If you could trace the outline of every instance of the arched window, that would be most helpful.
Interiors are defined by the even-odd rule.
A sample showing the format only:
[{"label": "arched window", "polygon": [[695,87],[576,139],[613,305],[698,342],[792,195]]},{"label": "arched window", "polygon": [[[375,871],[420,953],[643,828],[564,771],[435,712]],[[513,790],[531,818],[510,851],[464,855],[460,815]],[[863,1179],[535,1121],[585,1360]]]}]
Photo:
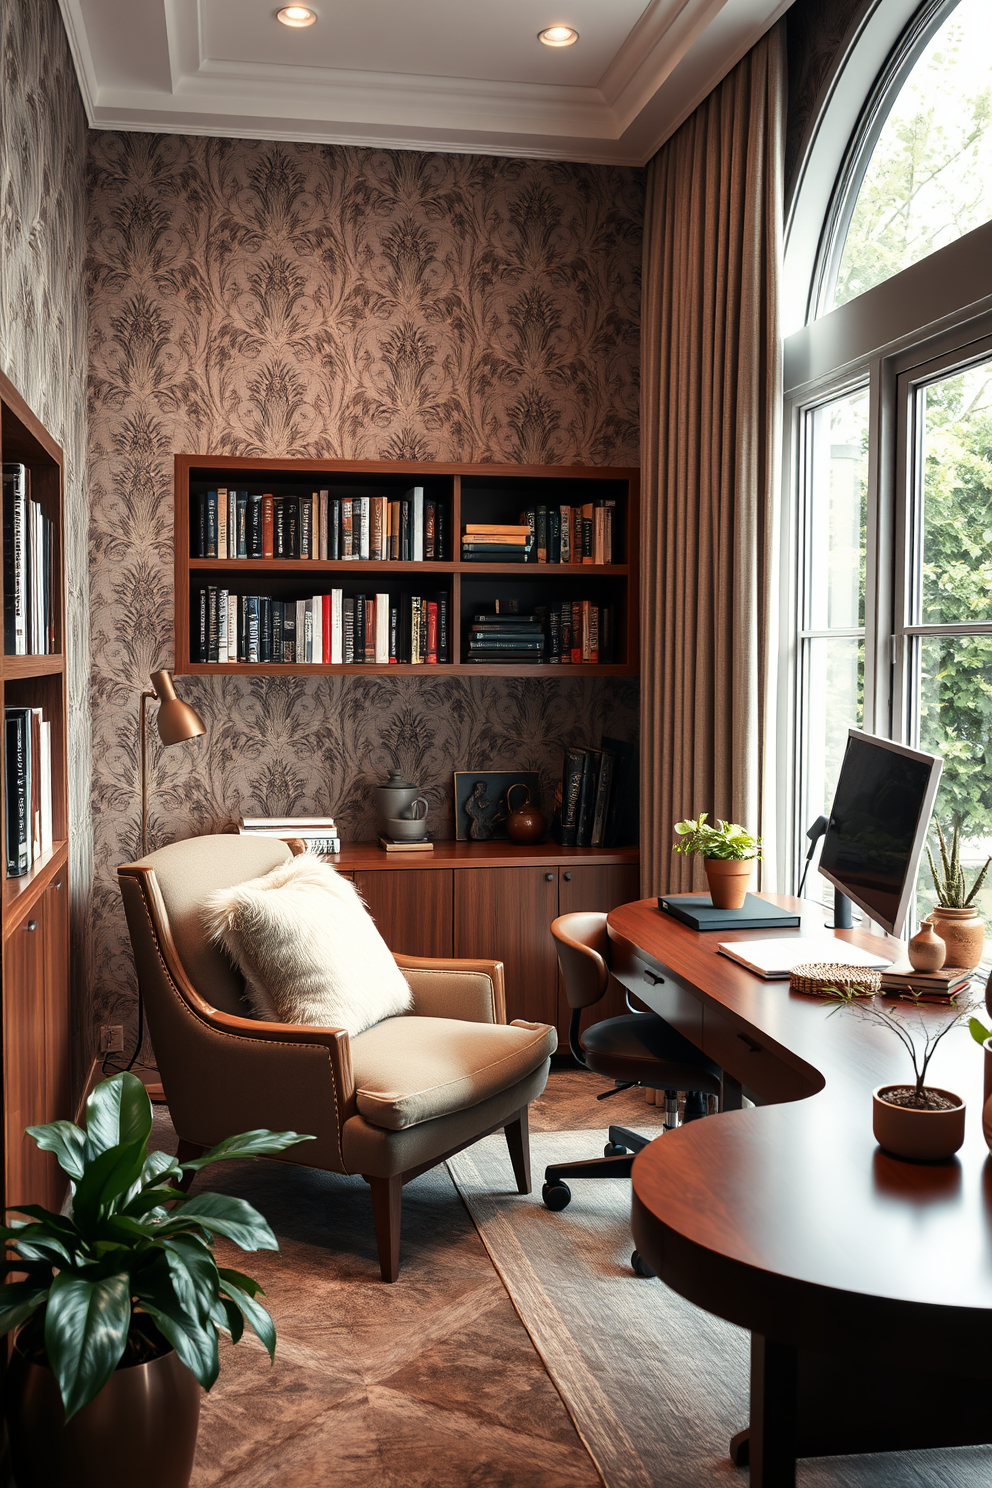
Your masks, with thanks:
[{"label": "arched window", "polygon": [[914,30],[923,30],[923,37],[912,36],[880,79],[880,97],[868,111],[868,122],[853,149],[838,224],[837,247],[828,277],[826,310],[845,303],[992,218],[992,7],[989,0],[960,0],[913,61],[914,46],[925,40],[927,16],[923,15]]},{"label": "arched window", "polygon": [[[992,852],[992,286],[992,13],[989,0],[928,0],[909,16],[907,0],[876,0],[865,9],[811,135],[790,219],[786,256],[787,315],[798,328],[785,341],[786,426],[790,433],[791,493],[783,526],[783,605],[795,618],[782,660],[779,715],[795,768],[780,772],[782,888],[793,888],[807,825],[829,806],[847,728],[857,727],[941,754],[946,762],[935,812],[946,826],[960,826],[965,862],[979,864]],[[992,883],[987,881],[978,903],[992,928]],[[925,872],[920,905],[933,905],[933,889]]]}]

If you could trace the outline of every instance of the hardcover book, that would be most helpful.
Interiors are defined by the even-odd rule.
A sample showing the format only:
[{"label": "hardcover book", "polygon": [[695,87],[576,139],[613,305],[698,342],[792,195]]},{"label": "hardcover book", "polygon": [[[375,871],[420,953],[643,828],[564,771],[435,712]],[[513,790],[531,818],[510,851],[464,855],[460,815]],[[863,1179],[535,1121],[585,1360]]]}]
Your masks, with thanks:
[{"label": "hardcover book", "polygon": [[708,893],[658,896],[658,908],[696,930],[702,932],[713,930],[795,928],[801,924],[800,916],[749,893],[742,908],[737,910],[715,908]]}]

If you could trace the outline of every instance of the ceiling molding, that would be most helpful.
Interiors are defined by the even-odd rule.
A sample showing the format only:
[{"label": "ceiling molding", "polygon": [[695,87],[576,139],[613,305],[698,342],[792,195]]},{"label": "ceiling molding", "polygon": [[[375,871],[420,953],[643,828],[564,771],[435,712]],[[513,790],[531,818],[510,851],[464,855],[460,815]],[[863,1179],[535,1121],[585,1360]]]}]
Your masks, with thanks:
[{"label": "ceiling molding", "polygon": [[108,13],[98,0],[59,0],[89,121],[94,128],[524,157],[641,167],[778,16],[789,0],[650,0],[594,86],[366,70],[206,54],[201,0],[137,0],[129,34],[100,32]]}]

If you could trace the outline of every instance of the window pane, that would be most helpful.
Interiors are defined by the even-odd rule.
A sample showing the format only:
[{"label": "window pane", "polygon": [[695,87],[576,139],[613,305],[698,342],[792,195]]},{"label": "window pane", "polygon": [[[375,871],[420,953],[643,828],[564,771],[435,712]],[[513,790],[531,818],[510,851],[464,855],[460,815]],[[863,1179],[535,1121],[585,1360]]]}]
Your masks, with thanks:
[{"label": "window pane", "polygon": [[808,411],[809,474],[808,525],[806,540],[807,603],[806,629],[855,628],[864,624],[864,590],[867,495],[868,390],[860,390]]},{"label": "window pane", "polygon": [[921,426],[922,520],[922,570],[920,588],[920,622],[949,623],[992,620],[992,363],[984,363],[925,387],[918,392],[917,415]]},{"label": "window pane", "polygon": [[[920,748],[943,756],[944,766],[934,814],[948,831],[956,821],[961,826],[961,855],[968,879],[992,851],[992,694],[992,636],[923,637],[920,641]],[[920,900],[928,909],[933,903],[933,890],[928,868],[920,874]],[[979,904],[988,921],[992,921],[992,883],[987,883],[980,894]]]},{"label": "window pane", "polygon": [[843,253],[833,304],[843,304],[992,218],[992,31],[988,0],[962,0],[925,49],[896,98],[876,144],[858,195]]},{"label": "window pane", "polygon": [[802,725],[802,749],[804,760],[800,825],[804,831],[818,815],[829,814],[849,729],[863,727],[864,669],[864,641],[857,637],[812,638],[804,643],[804,715]]}]

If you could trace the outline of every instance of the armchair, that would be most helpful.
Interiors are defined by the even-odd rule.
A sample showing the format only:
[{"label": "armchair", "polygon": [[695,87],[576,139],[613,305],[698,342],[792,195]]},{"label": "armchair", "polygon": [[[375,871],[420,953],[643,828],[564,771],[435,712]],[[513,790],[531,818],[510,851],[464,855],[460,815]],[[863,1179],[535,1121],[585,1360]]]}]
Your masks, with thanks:
[{"label": "armchair", "polygon": [[312,1132],[317,1140],[290,1149],[277,1159],[345,1174],[360,1174],[369,1182],[381,1277],[392,1282],[398,1275],[403,1184],[467,1146],[502,1127],[519,1193],[531,1192],[527,1107],[544,1089],[557,1034],[548,1025],[506,1021],[502,963],[485,961],[441,960],[395,956],[414,993],[413,1012],[378,1023],[354,1039],[344,1030],[259,1021],[249,1016],[241,977],[204,931],[199,912],[208,894],[264,874],[292,855],[281,840],[218,834],[174,843],[117,870],[139,979],[164,1091],[185,1160],[235,1131],[264,1127]]}]

